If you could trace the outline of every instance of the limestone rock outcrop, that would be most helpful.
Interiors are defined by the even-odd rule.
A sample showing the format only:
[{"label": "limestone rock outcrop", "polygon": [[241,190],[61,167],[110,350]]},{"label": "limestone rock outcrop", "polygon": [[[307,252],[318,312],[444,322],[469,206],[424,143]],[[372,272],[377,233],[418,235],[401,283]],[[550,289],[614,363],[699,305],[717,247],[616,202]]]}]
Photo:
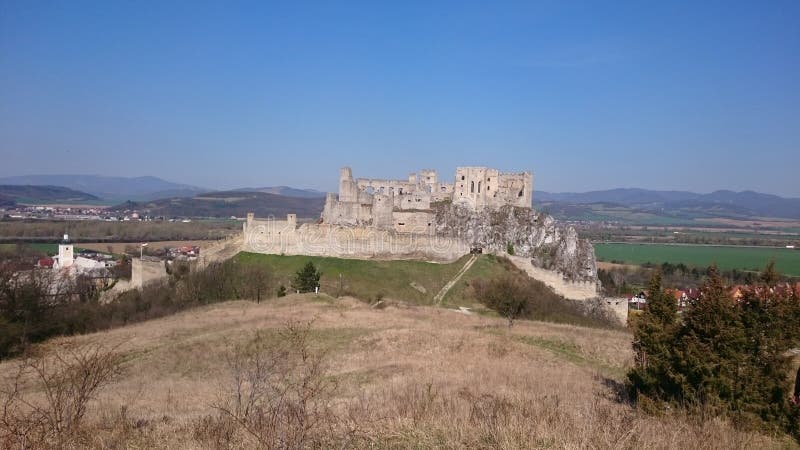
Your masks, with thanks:
[{"label": "limestone rock outcrop", "polygon": [[597,271],[593,246],[587,241],[579,238],[574,228],[561,226],[550,216],[531,209],[511,206],[503,206],[497,209],[486,209],[474,210],[456,205],[449,202],[438,202],[430,205],[435,214],[435,235],[459,238],[475,246],[481,247],[486,251],[505,251],[512,247],[514,254],[531,258],[534,266],[550,270],[556,270],[565,278],[571,281],[597,281]]}]

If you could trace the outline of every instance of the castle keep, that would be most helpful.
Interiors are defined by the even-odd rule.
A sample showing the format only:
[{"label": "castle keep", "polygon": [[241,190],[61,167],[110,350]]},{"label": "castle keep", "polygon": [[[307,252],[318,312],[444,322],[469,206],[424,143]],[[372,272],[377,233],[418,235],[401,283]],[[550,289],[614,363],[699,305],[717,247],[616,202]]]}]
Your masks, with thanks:
[{"label": "castle keep", "polygon": [[505,206],[530,208],[532,199],[532,176],[530,172],[514,173],[501,173],[495,169],[483,167],[457,167],[453,183],[439,182],[436,170],[424,170],[410,174],[406,180],[393,180],[358,178],[354,179],[350,167],[340,169],[338,198],[335,193],[328,193],[322,217],[322,223],[349,226],[364,226],[384,230],[392,230],[399,233],[435,234],[435,218],[430,205],[436,202],[449,202],[472,210],[495,209]]}]

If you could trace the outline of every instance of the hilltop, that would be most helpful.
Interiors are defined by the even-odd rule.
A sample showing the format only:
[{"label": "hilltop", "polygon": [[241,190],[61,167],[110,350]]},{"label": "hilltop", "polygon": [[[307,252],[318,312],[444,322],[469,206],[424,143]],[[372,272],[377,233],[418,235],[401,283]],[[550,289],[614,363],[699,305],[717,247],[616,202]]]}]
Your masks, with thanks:
[{"label": "hilltop", "polygon": [[308,198],[292,197],[262,192],[236,191],[222,191],[205,193],[191,197],[175,197],[143,202],[127,202],[114,206],[109,210],[122,212],[134,210],[151,216],[176,217],[202,217],[227,218],[232,216],[243,217],[249,212],[253,212],[260,217],[280,217],[292,212],[302,218],[318,218],[322,210],[325,198]]},{"label": "hilltop", "polygon": [[13,206],[18,203],[29,203],[33,204],[46,203],[96,203],[102,199],[88,193],[74,190],[66,187],[47,185],[42,186],[32,185],[0,185],[0,206]]},{"label": "hilltop", "polygon": [[[225,427],[213,405],[225,398],[234,373],[228,363],[238,345],[267,345],[280,339],[288,321],[312,321],[308,344],[316,351],[325,351],[324,372],[333,387],[329,415],[313,416],[315,429],[330,424],[334,443],[360,448],[430,448],[435,447],[528,448],[532,445],[551,448],[776,448],[793,444],[735,430],[722,420],[699,423],[674,414],[649,417],[617,399],[619,383],[631,363],[630,336],[627,332],[538,322],[520,322],[510,330],[501,319],[444,309],[395,303],[381,310],[350,298],[334,299],[325,295],[304,294],[262,302],[235,301],[198,308],[168,317],[91,335],[54,340],[40,347],[45,353],[92,341],[118,346],[125,362],[123,378],[102,392],[86,420],[94,426],[88,438],[91,447],[124,446],[191,449],[230,445],[252,448],[253,442]],[[8,361],[0,369],[9,371]]]},{"label": "hilltop", "polygon": [[62,186],[66,188],[83,191],[108,202],[121,202],[129,200],[142,201],[168,197],[191,196],[208,191],[208,189],[168,181],[153,176],[125,177],[94,175],[68,174],[61,174],[57,175],[32,175],[0,177],[0,184],[7,185],[40,185]]},{"label": "hilltop", "polygon": [[719,218],[735,218],[739,219],[768,217],[796,219],[800,218],[800,199],[783,197],[751,191],[736,192],[727,190],[720,190],[706,194],[701,194],[684,191],[664,191],[630,188],[615,189],[577,193],[552,193],[538,190],[534,196],[534,205],[538,208],[547,210],[559,219],[578,220],[618,221],[622,222],[656,224],[665,223],[690,222],[696,219]]}]

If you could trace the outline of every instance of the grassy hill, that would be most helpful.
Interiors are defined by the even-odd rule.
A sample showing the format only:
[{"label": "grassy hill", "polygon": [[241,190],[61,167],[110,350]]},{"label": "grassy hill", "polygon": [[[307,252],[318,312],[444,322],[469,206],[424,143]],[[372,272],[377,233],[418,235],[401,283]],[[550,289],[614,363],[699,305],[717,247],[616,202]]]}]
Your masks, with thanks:
[{"label": "grassy hill", "polygon": [[[349,448],[700,448],[792,448],[792,441],[736,431],[722,419],[702,422],[669,412],[652,417],[617,399],[619,382],[632,359],[628,332],[535,322],[520,322],[510,330],[503,320],[438,308],[410,305],[377,309],[353,299],[298,294],[257,304],[245,301],[222,303],[102,333],[52,341],[39,348],[44,356],[91,343],[115,346],[122,358],[122,377],[101,391],[90,407],[77,438],[80,448],[255,448],[256,442],[214,407],[231,400],[234,375],[243,373],[235,361],[251,364],[254,353],[283,357],[269,350],[288,340],[287,322],[313,321],[303,344],[313,355],[323,354],[320,365],[291,365],[321,390],[311,391],[302,416],[310,419],[306,439],[320,440],[322,447]],[[12,373],[15,361],[0,362],[0,373]],[[266,373],[273,377],[288,373],[279,364]]]},{"label": "grassy hill", "polygon": [[135,202],[129,201],[111,208],[112,211],[122,212],[134,210],[152,216],[179,217],[226,218],[233,216],[243,217],[249,212],[254,212],[257,217],[284,216],[288,213],[294,213],[301,218],[318,218],[322,211],[324,204],[324,198],[302,198],[285,196],[262,192],[225,191],[205,193],[192,197],[176,197],[144,202]]},{"label": "grassy hill", "polygon": [[60,186],[18,185],[0,185],[0,205],[11,206],[17,203],[35,204],[50,203],[73,203],[77,204],[82,203],[99,203],[101,199],[93,195],[83,192]]},{"label": "grassy hill", "polygon": [[[457,274],[469,257],[465,256],[452,264],[438,264],[412,260],[402,261],[386,261],[346,259],[327,257],[293,256],[270,255],[251,253],[240,253],[235,259],[242,264],[252,264],[269,266],[280,282],[288,288],[295,273],[309,261],[313,262],[323,274],[321,281],[321,291],[337,295],[348,295],[367,300],[388,297],[422,305],[432,305],[434,296]],[[481,305],[467,295],[468,283],[475,278],[491,278],[507,272],[508,268],[492,255],[482,255],[447,294],[442,300],[443,305],[475,307],[481,309]]]}]

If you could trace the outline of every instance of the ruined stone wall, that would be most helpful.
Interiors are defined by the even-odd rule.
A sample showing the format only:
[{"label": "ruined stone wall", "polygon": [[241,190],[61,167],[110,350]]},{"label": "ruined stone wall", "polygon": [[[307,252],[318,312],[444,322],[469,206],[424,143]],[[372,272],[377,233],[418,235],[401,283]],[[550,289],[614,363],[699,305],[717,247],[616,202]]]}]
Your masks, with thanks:
[{"label": "ruined stone wall", "polygon": [[327,223],[355,226],[372,226],[373,222],[372,203],[372,196],[370,196],[369,203],[365,204],[360,202],[342,202],[337,200],[335,194],[329,193],[326,198],[326,201],[322,215],[323,220]]},{"label": "ruined stone wall", "polygon": [[133,289],[141,288],[148,284],[168,277],[164,261],[157,259],[150,259],[146,256],[144,259],[138,258],[133,258],[131,267],[132,271],[129,287]]},{"label": "ruined stone wall", "polygon": [[[244,236],[252,242],[259,242],[264,244],[264,249],[277,254],[283,253],[297,245],[298,238],[297,233],[297,223],[295,214],[288,214],[286,220],[264,219],[256,219],[249,216],[244,228]],[[242,247],[246,249],[246,242]]]},{"label": "ruined stone wall", "polygon": [[340,169],[339,190],[339,201],[344,202],[354,202],[358,201],[359,190],[356,182],[353,180],[351,168],[345,167]]},{"label": "ruined stone wall", "polygon": [[420,259],[445,262],[453,261],[469,252],[469,245],[458,239],[421,234],[397,233],[392,230],[381,230],[372,228],[339,226],[322,224],[304,224],[290,233],[260,233],[257,228],[250,228],[245,232],[243,250],[258,253],[295,255],[327,256],[351,258],[398,259]]},{"label": "ruined stone wall", "polygon": [[532,196],[532,175],[528,172],[509,174],[501,173],[497,170],[485,167],[457,167],[452,199],[453,203],[473,209],[496,208],[506,205],[531,208]]},{"label": "ruined stone wall", "polygon": [[393,219],[394,201],[392,195],[373,194],[372,217],[372,226],[379,229],[387,230],[392,228],[393,224]]},{"label": "ruined stone wall", "polygon": [[402,210],[413,210],[430,209],[431,198],[432,198],[431,194],[423,193],[412,193],[414,194],[402,195],[398,195],[394,197],[394,208]]},{"label": "ruined stone wall", "polygon": [[395,211],[393,214],[393,230],[399,233],[413,233],[426,234],[430,235],[435,233],[434,221],[435,217],[433,213],[424,211],[407,212]]}]

